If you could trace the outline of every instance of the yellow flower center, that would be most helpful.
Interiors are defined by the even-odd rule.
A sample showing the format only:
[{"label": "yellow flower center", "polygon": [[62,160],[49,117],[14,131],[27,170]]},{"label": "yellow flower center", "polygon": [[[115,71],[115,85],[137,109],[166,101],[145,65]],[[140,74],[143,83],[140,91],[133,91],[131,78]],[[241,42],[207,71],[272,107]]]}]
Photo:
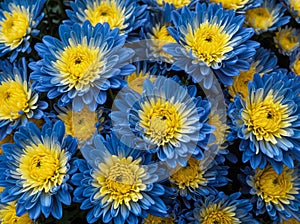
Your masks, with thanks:
[{"label": "yellow flower center", "polygon": [[215,129],[213,133],[214,134],[216,139],[215,142],[211,143],[211,145],[213,144],[217,144],[219,148],[226,140],[226,135],[228,131],[229,127],[226,123],[226,120],[221,117],[223,115],[221,115],[217,113],[213,113],[209,115],[209,118],[208,123],[213,126],[215,127]]},{"label": "yellow flower center", "polygon": [[295,178],[292,176],[293,170],[286,167],[285,166],[281,174],[276,173],[274,169],[270,166],[265,167],[267,168],[261,169],[256,169],[255,176],[254,174],[255,187],[257,190],[257,195],[263,199],[267,203],[271,202],[275,204],[283,203],[288,204],[290,199],[292,198],[291,193],[297,193],[296,189],[293,189],[293,182]]},{"label": "yellow flower center", "polygon": [[70,135],[77,138],[81,142],[87,141],[88,140],[92,137],[96,130],[96,126],[95,125],[97,121],[97,116],[96,112],[93,112],[89,110],[88,106],[85,105],[81,111],[77,112],[70,110],[66,111],[66,113],[62,113],[57,116],[64,122],[66,129],[66,135]]},{"label": "yellow flower center", "polygon": [[16,201],[8,203],[6,206],[2,206],[0,209],[0,223],[3,224],[32,224],[33,222],[29,217],[28,213],[25,213],[25,214],[21,216],[17,216],[16,213]]},{"label": "yellow flower center", "polygon": [[176,7],[174,8],[182,8],[182,7],[187,5],[190,4],[191,0],[156,0],[159,5],[162,6],[164,1],[164,3],[172,4]]},{"label": "yellow flower center", "polygon": [[193,30],[191,26],[188,27],[188,32],[186,35],[186,41],[188,46],[188,50],[191,49],[195,56],[197,56],[200,60],[205,62],[209,66],[213,63],[217,63],[221,62],[224,58],[226,53],[232,50],[232,48],[229,44],[231,36],[224,31],[224,27],[220,26],[216,24],[212,24],[207,21],[204,23],[200,24],[199,28]]},{"label": "yellow flower center", "polygon": [[11,13],[7,12],[8,11],[3,12],[4,17],[0,23],[1,28],[0,29],[0,43],[3,43],[13,49],[19,46],[22,42],[27,33],[30,29],[29,24],[29,14],[26,8],[22,6],[21,8],[18,6],[13,5],[12,7],[12,11]]},{"label": "yellow flower center", "polygon": [[288,120],[289,116],[289,109],[287,105],[281,105],[279,100],[275,101],[273,97],[273,93],[271,90],[263,100],[262,97],[257,96],[255,102],[255,98],[250,100],[248,99],[246,102],[246,108],[243,110],[242,115],[244,122],[247,126],[247,130],[255,135],[257,140],[261,140],[270,141],[274,144],[278,143],[274,137],[281,138],[281,135],[287,136],[289,134],[283,129],[292,125]]},{"label": "yellow flower center", "polygon": [[202,186],[206,186],[207,180],[203,177],[204,171],[200,166],[200,161],[194,158],[190,158],[186,167],[182,167],[177,171],[169,177],[170,181],[178,186],[180,189],[191,188],[195,189],[199,187],[199,185]]},{"label": "yellow flower center", "polygon": [[[76,88],[76,90],[84,90],[90,87],[90,83],[92,83],[95,79],[99,78],[99,74],[105,65],[105,61],[101,61],[103,55],[99,51],[99,49],[94,47],[89,47],[86,43],[80,44],[76,46],[72,43],[70,43],[70,46],[66,47],[61,54],[59,59],[55,63],[54,61],[54,66],[58,69],[62,76],[61,77],[62,81],[65,85],[69,85],[69,89]],[[82,41],[85,42],[85,40]]]},{"label": "yellow flower center", "polygon": [[163,217],[154,216],[150,214],[148,214],[148,217],[143,219],[143,224],[173,224],[175,223],[173,218]]},{"label": "yellow flower center", "polygon": [[299,46],[298,40],[296,36],[292,35],[291,30],[287,29],[283,29],[276,32],[275,37],[276,41],[279,46],[276,47],[279,47],[285,51],[290,51],[294,49],[298,46]]},{"label": "yellow flower center", "polygon": [[179,103],[173,104],[160,98],[155,102],[154,98],[150,103],[146,102],[142,104],[142,110],[139,111],[140,120],[140,124],[143,129],[144,127],[144,134],[149,140],[158,145],[164,145],[172,141],[172,142],[180,135],[180,131],[183,122],[179,113],[178,114],[178,109],[181,105]]},{"label": "yellow flower center", "polygon": [[142,93],[143,89],[143,84],[145,80],[145,79],[149,79],[152,82],[154,82],[156,78],[152,76],[151,76],[147,73],[145,74],[144,75],[142,71],[138,74],[135,72],[130,75],[126,77],[126,81],[128,82],[128,87],[132,89],[140,94]]},{"label": "yellow flower center", "polygon": [[116,209],[121,205],[125,204],[130,209],[130,202],[136,202],[144,197],[141,192],[145,190],[147,186],[143,183],[143,179],[147,174],[143,167],[140,165],[141,159],[133,160],[133,157],[122,158],[112,155],[111,158],[106,159],[106,164],[103,163],[99,164],[99,170],[96,170],[92,175],[94,178],[93,186],[99,188],[99,192],[95,194],[94,199],[102,198],[102,203],[104,204],[108,202],[113,204],[113,208]]},{"label": "yellow flower center", "polygon": [[295,10],[296,11],[297,11],[299,17],[300,15],[300,2],[297,0],[290,0],[290,8]]},{"label": "yellow flower center", "polygon": [[34,193],[39,191],[43,191],[47,194],[54,187],[59,186],[63,181],[63,179],[67,172],[67,166],[66,168],[67,160],[67,156],[65,151],[60,149],[60,146],[56,145],[49,146],[49,148],[42,144],[27,146],[24,153],[20,159],[20,164],[17,170],[22,176],[21,177],[23,180],[23,188],[28,190],[33,189]]},{"label": "yellow flower center", "polygon": [[119,28],[121,30],[127,27],[124,25],[125,19],[125,12],[126,8],[122,9],[122,7],[116,4],[117,3],[113,0],[105,0],[100,2],[100,6],[95,1],[93,6],[88,6],[86,10],[85,11],[85,20],[89,20],[93,26],[94,26],[99,23],[103,23],[107,22],[110,26],[111,29],[115,28]]},{"label": "yellow flower center", "polygon": [[31,90],[27,90],[27,85],[25,81],[22,85],[22,82],[20,80],[16,79],[16,81],[10,80],[1,83],[0,88],[0,121],[3,120],[15,120],[21,117],[23,115],[22,114],[18,112],[29,112],[30,108],[30,104]]},{"label": "yellow flower center", "polygon": [[252,63],[249,70],[245,71],[240,71],[240,73],[238,76],[234,76],[233,79],[233,84],[232,86],[228,86],[228,90],[231,96],[234,97],[239,94],[243,100],[244,99],[247,97],[248,97],[248,82],[252,80],[253,80],[254,75],[256,72],[256,67],[258,63]]},{"label": "yellow flower center", "polygon": [[300,75],[300,59],[298,59],[293,63],[292,68],[293,72],[297,75]]},{"label": "yellow flower center", "polygon": [[293,218],[292,219],[284,220],[280,223],[282,224],[300,224],[300,222]]},{"label": "yellow flower center", "polygon": [[210,0],[210,2],[218,3],[222,3],[222,7],[229,10],[236,10],[241,8],[245,6],[249,1],[250,0]]},{"label": "yellow flower center", "polygon": [[250,9],[246,11],[246,20],[247,24],[254,28],[256,30],[260,30],[264,31],[266,30],[273,25],[273,14],[269,12],[267,8],[253,8],[255,9]]},{"label": "yellow flower center", "polygon": [[234,210],[233,207],[229,206],[229,207],[222,208],[220,204],[212,204],[207,207],[203,207],[200,214],[201,220],[200,218],[200,223],[203,224],[238,224],[242,222],[237,218],[235,217],[235,213],[231,210]]}]

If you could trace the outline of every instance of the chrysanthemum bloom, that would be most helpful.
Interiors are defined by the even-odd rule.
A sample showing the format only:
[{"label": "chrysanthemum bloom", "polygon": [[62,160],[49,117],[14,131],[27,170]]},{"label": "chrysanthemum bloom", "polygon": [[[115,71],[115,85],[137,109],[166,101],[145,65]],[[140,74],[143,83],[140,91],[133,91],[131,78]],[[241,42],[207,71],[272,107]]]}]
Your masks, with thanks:
[{"label": "chrysanthemum bloom", "polygon": [[202,196],[206,196],[210,194],[214,194],[217,192],[215,187],[220,187],[226,185],[228,181],[226,177],[228,171],[228,167],[223,166],[219,166],[213,161],[209,164],[202,163],[201,161],[193,157],[188,160],[187,166],[182,167],[170,176],[169,180],[171,184],[178,192],[181,197],[186,197],[189,201],[191,198],[197,201],[197,197]]},{"label": "chrysanthemum bloom", "polygon": [[241,140],[239,148],[243,153],[242,162],[250,161],[252,168],[264,168],[269,161],[277,172],[281,173],[283,164],[293,168],[293,159],[299,160],[300,141],[299,116],[299,102],[300,104],[299,89],[300,77],[294,77],[289,79],[287,75],[281,71],[262,76],[255,74],[253,81],[249,82],[249,94],[244,100],[239,96],[235,97],[234,101],[229,106],[228,112],[233,124],[232,129]]},{"label": "chrysanthemum bloom", "polygon": [[250,192],[255,198],[255,209],[257,214],[264,214],[266,211],[272,219],[277,221],[284,220],[291,218],[295,218],[300,220],[300,215],[299,211],[300,207],[300,175],[299,166],[297,165],[292,169],[284,166],[282,173],[280,174],[277,173],[272,166],[269,165],[262,169],[257,168],[254,174],[247,177],[247,183],[251,188]]},{"label": "chrysanthemum bloom", "polygon": [[252,205],[249,199],[239,199],[241,195],[240,193],[234,193],[228,196],[223,193],[224,192],[220,192],[216,195],[211,195],[203,199],[198,200],[195,204],[195,208],[192,212],[188,213],[188,217],[189,223],[199,223],[203,224],[222,223],[228,223],[237,224],[241,223],[246,224],[258,224],[258,222],[253,218],[251,213],[252,209]]},{"label": "chrysanthemum bloom", "polygon": [[1,61],[0,64],[0,119],[0,138],[1,140],[11,133],[21,125],[26,123],[29,118],[33,118],[40,119],[43,115],[42,110],[48,107],[47,103],[39,100],[39,95],[33,90],[27,76],[27,68],[25,58],[22,58],[22,60],[13,64],[7,61]]},{"label": "chrysanthemum bloom", "polygon": [[279,28],[274,37],[275,46],[278,48],[279,52],[283,54],[284,55],[290,56],[300,45],[300,30],[287,26],[284,28]]},{"label": "chrysanthemum bloom", "polygon": [[229,11],[222,8],[222,6],[212,3],[208,5],[206,3],[196,5],[196,10],[192,11],[186,7],[179,11],[172,12],[172,18],[175,28],[169,26],[168,31],[179,44],[167,44],[162,48],[168,53],[174,56],[174,60],[173,69],[180,70],[184,70],[192,77],[194,82],[204,81],[204,87],[207,89],[211,88],[215,73],[221,82],[226,85],[231,85],[233,81],[232,76],[237,76],[240,70],[245,70],[249,69],[249,63],[247,59],[255,54],[255,48],[259,46],[257,42],[249,40],[254,33],[253,28],[243,28],[244,16],[242,15],[236,16],[233,10]]},{"label": "chrysanthemum bloom", "polygon": [[300,76],[300,51],[299,49],[295,51],[294,52],[290,57],[290,68],[296,75]]},{"label": "chrysanthemum bloom", "polygon": [[200,97],[196,97],[196,89],[194,85],[186,88],[180,85],[171,79],[160,76],[153,83],[147,79],[145,80],[142,95],[128,89],[123,91],[116,97],[111,115],[114,130],[121,137],[126,136],[139,142],[137,145],[141,150],[146,150],[156,154],[161,161],[165,161],[167,165],[173,168],[177,165],[185,166],[189,157],[193,155],[199,159],[203,157],[202,148],[205,148],[213,128],[207,123],[207,119],[210,108],[208,101],[204,100]]},{"label": "chrysanthemum bloom", "polygon": [[0,223],[3,224],[33,224],[33,220],[30,219],[27,213],[21,216],[17,216],[16,213],[16,202],[14,201],[6,204],[0,204]]},{"label": "chrysanthemum bloom", "polygon": [[87,160],[76,159],[74,163],[78,171],[72,175],[71,181],[76,187],[74,191],[74,202],[79,202],[81,210],[89,210],[87,217],[88,223],[93,223],[100,219],[103,223],[108,223],[112,222],[120,224],[127,223],[136,224],[149,213],[154,215],[167,216],[167,209],[161,198],[165,191],[162,185],[156,183],[158,177],[156,173],[157,171],[155,164],[150,166],[151,158],[151,154],[146,155],[144,151],[132,149],[129,138],[127,146],[119,141],[115,135],[107,136],[105,141],[100,135],[94,136],[94,145],[85,145],[80,149]]},{"label": "chrysanthemum bloom", "polygon": [[286,9],[282,4],[277,2],[278,1],[270,0],[264,0],[262,7],[247,10],[246,13],[246,18],[245,23],[249,26],[253,28],[255,30],[256,34],[260,34],[264,32],[271,31],[272,31],[288,23],[290,19],[290,16],[284,16],[284,11],[285,13]]},{"label": "chrysanthemum bloom", "polygon": [[2,204],[17,200],[16,215],[21,216],[28,212],[30,218],[36,220],[42,214],[47,218],[51,213],[54,218],[59,219],[62,217],[62,204],[70,205],[71,201],[70,191],[72,188],[67,182],[69,178],[69,171],[70,167],[69,162],[72,155],[76,152],[77,146],[77,141],[70,136],[64,137],[65,131],[63,122],[57,121],[52,127],[48,122],[40,129],[34,123],[30,122],[20,128],[14,135],[15,144],[4,144],[2,147],[4,153],[2,156],[0,166],[0,185],[6,187],[0,196]]},{"label": "chrysanthemum bloom", "polygon": [[118,28],[120,33],[128,33],[133,30],[135,30],[143,25],[147,19],[147,17],[145,13],[147,5],[139,5],[138,1],[128,0],[76,0],[70,3],[71,10],[67,9],[66,12],[70,19],[63,22],[69,25],[76,23],[83,24],[87,19],[94,27],[99,23],[104,23],[106,22],[110,25],[111,29]]},{"label": "chrysanthemum bloom", "polygon": [[300,2],[297,0],[283,0],[283,3],[287,6],[288,10],[294,18],[296,22],[300,24]]},{"label": "chrysanthemum bloom", "polygon": [[15,60],[19,52],[31,53],[30,42],[30,37],[39,35],[39,30],[36,29],[38,25],[42,19],[44,15],[42,11],[44,4],[46,0],[33,1],[31,0],[18,0],[12,1],[8,0],[4,0],[0,5],[0,56],[7,55],[5,54],[11,53],[10,58],[11,62]]},{"label": "chrysanthemum bloom", "polygon": [[118,88],[123,86],[127,83],[123,80],[123,76],[127,76],[134,71],[134,67],[127,62],[133,55],[133,50],[127,48],[123,48],[125,41],[125,35],[119,35],[118,29],[110,30],[109,24],[97,24],[94,28],[87,20],[82,26],[75,24],[71,27],[62,24],[59,29],[59,34],[61,41],[51,36],[45,36],[42,43],[38,43],[35,48],[42,59],[36,62],[29,63],[29,67],[33,70],[30,77],[34,82],[34,87],[37,91],[46,92],[49,99],[58,99],[58,106],[63,107],[72,102],[73,110],[80,111],[84,105],[88,105],[91,111],[95,111],[98,104],[103,104],[107,98],[106,91],[110,88]]},{"label": "chrysanthemum bloom", "polygon": [[254,74],[258,73],[259,74],[264,75],[262,74],[267,74],[277,69],[278,67],[277,63],[278,61],[277,57],[276,57],[275,53],[267,49],[261,47],[257,49],[257,51],[255,55],[251,60],[250,68],[247,70],[242,70],[238,76],[233,77],[233,85],[227,87],[229,93],[233,98],[238,95],[243,99],[244,99],[249,96],[248,91],[248,82],[253,80]]},{"label": "chrysanthemum bloom", "polygon": [[69,108],[58,108],[57,110],[59,111],[58,118],[62,120],[64,122],[66,130],[66,135],[70,135],[73,137],[78,139],[79,143],[84,143],[89,141],[95,133],[96,133],[97,129],[96,125],[98,121],[98,117],[96,112],[94,111],[90,111],[88,107],[84,106],[82,110],[78,112],[75,111],[68,107]]},{"label": "chrysanthemum bloom", "polygon": [[263,1],[264,0],[209,0],[209,2],[217,3],[221,3],[223,8],[227,9],[228,10],[234,10],[238,13],[244,13],[246,10],[254,8],[260,7]]}]

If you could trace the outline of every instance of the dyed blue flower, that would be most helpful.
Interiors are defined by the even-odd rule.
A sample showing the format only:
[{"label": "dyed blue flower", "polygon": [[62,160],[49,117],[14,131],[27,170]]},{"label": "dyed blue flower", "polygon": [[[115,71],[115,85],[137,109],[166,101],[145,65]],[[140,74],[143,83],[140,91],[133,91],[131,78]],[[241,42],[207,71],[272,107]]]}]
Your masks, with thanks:
[{"label": "dyed blue flower", "polygon": [[9,57],[11,62],[15,60],[19,52],[26,53],[31,53],[30,41],[30,37],[39,35],[39,31],[40,30],[36,29],[45,14],[42,11],[46,0],[35,1],[29,0],[18,0],[12,1],[8,0],[4,0],[0,5],[0,56],[6,55],[9,53],[11,53]]},{"label": "dyed blue flower", "polygon": [[65,132],[64,125],[61,121],[57,121],[53,126],[46,122],[41,131],[34,123],[30,122],[25,126],[20,127],[18,131],[14,134],[14,138],[15,144],[6,143],[2,146],[3,154],[1,159],[0,170],[0,185],[6,189],[0,195],[1,203],[5,203],[17,200],[16,214],[20,216],[28,212],[30,218],[36,220],[42,213],[47,219],[51,213],[54,218],[58,219],[62,218],[62,204],[71,205],[71,197],[70,192],[72,188],[67,182],[69,178],[69,172],[70,166],[69,162],[72,156],[76,152],[77,146],[77,141],[70,136],[64,137]]},{"label": "dyed blue flower", "polygon": [[99,23],[104,23],[106,22],[110,25],[111,29],[118,28],[121,33],[128,33],[139,28],[146,22],[147,18],[146,11],[147,5],[140,5],[137,1],[129,0],[76,0],[70,3],[71,9],[67,9],[66,12],[70,19],[63,22],[70,25],[77,23],[82,24],[88,20],[94,27]]},{"label": "dyed blue flower", "polygon": [[88,105],[90,110],[94,112],[98,104],[103,104],[107,98],[106,91],[110,88],[120,88],[126,84],[122,77],[129,75],[134,71],[135,67],[126,62],[133,56],[133,50],[127,48],[123,48],[125,41],[125,36],[119,36],[118,29],[110,30],[109,24],[98,24],[94,27],[87,21],[82,26],[75,24],[71,27],[64,25],[60,25],[59,32],[60,40],[50,36],[45,36],[42,43],[36,44],[35,48],[42,59],[36,62],[29,63],[29,67],[33,70],[30,77],[34,81],[33,85],[36,90],[42,92],[47,92],[48,99],[58,99],[58,105],[61,107],[65,106],[72,102],[74,111],[80,111],[84,105]]},{"label": "dyed blue flower", "polygon": [[144,80],[143,92],[140,94],[128,88],[124,88],[115,99],[111,116],[113,124],[113,128],[118,135],[123,138],[128,138],[136,142],[137,147],[142,150],[146,150],[152,153],[156,153],[160,161],[166,162],[168,166],[173,168],[177,165],[186,166],[189,157],[193,156],[199,159],[203,157],[202,149],[207,149],[207,143],[211,140],[213,129],[207,122],[208,115],[210,110],[210,105],[208,101],[204,100],[200,97],[196,97],[196,86],[183,87],[171,79],[160,76],[155,79],[153,83],[148,79]]},{"label": "dyed blue flower", "polygon": [[46,102],[39,100],[39,95],[33,90],[30,82],[27,76],[27,67],[26,62],[24,57],[20,61],[13,62],[13,64],[8,61],[0,61],[0,129],[0,140],[1,140],[18,128],[20,126],[26,123],[30,118],[39,119],[43,116],[43,110],[49,106]]},{"label": "dyed blue flower", "polygon": [[283,3],[287,8],[290,13],[298,24],[300,24],[300,8],[299,1],[295,0],[282,0]]},{"label": "dyed blue flower", "polygon": [[252,28],[243,28],[244,16],[242,15],[237,16],[233,10],[229,11],[222,8],[222,6],[212,3],[208,5],[204,3],[202,4],[197,4],[194,12],[185,6],[180,12],[175,10],[172,14],[172,18],[175,28],[169,26],[168,30],[178,44],[166,44],[163,49],[174,57],[173,69],[178,70],[185,70],[192,78],[195,83],[203,81],[205,89],[210,89],[212,85],[215,73],[221,82],[226,85],[232,85],[233,80],[232,77],[238,75],[240,70],[245,70],[249,69],[249,63],[247,59],[255,54],[255,50],[259,45],[257,42],[248,40],[253,36],[254,32]]},{"label": "dyed blue flower", "polygon": [[299,92],[299,87],[300,77],[289,77],[284,73],[280,71],[261,76],[256,74],[253,81],[249,82],[249,94],[244,100],[239,96],[235,97],[234,101],[229,105],[228,114],[232,121],[232,130],[235,136],[241,140],[239,148],[243,153],[242,160],[245,162],[250,161],[252,168],[264,168],[268,162],[271,163],[276,172],[281,173],[283,164],[291,168],[294,166],[293,159],[299,160],[300,138],[300,119],[299,115],[300,111],[299,105],[300,101]]},{"label": "dyed blue flower", "polygon": [[251,9],[247,10],[245,14],[246,16],[245,23],[249,26],[253,28],[255,30],[256,34],[260,34],[264,32],[276,30],[278,28],[286,24],[290,21],[290,16],[285,16],[284,14],[286,10],[286,9],[282,4],[277,2],[278,1],[270,0],[264,0],[264,1],[261,7]]},{"label": "dyed blue flower", "polygon": [[208,0],[208,2],[215,3],[221,3],[223,8],[229,10],[235,10],[236,13],[245,13],[245,11],[249,9],[256,8],[260,7],[263,2],[263,0],[248,0],[244,1],[242,0],[238,1],[224,0]]},{"label": "dyed blue flower", "polygon": [[74,192],[74,202],[79,202],[81,210],[88,210],[87,219],[88,223],[93,223],[99,220],[105,223],[128,223],[136,224],[150,214],[162,217],[167,215],[167,208],[161,198],[165,192],[164,188],[161,184],[157,183],[158,178],[158,169],[156,165],[151,163],[151,154],[147,154],[143,151],[132,148],[133,144],[131,144],[130,139],[124,144],[119,141],[114,134],[103,139],[100,135],[95,136],[93,145],[86,145],[81,148],[81,151],[86,160],[76,159],[74,165],[78,170],[72,176],[71,182],[76,186]]}]

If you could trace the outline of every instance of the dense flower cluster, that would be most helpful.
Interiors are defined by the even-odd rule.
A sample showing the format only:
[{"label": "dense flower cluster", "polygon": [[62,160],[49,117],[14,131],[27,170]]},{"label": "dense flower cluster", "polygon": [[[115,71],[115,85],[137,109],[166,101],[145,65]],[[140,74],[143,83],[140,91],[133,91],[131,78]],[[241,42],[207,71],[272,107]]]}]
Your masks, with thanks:
[{"label": "dense flower cluster", "polygon": [[300,222],[300,0],[69,0],[5,0],[0,3],[0,224],[88,223],[131,224],[176,223],[229,224],[250,223],[283,224]]}]

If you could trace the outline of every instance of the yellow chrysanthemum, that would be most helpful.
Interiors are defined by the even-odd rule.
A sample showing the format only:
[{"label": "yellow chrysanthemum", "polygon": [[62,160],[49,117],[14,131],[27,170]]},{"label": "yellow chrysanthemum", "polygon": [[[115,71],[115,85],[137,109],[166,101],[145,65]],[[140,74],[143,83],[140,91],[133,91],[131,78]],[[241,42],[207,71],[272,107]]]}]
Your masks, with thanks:
[{"label": "yellow chrysanthemum", "polygon": [[176,7],[174,8],[181,8],[185,6],[190,4],[191,0],[156,0],[159,5],[162,6],[164,2],[165,3],[172,4]]},{"label": "yellow chrysanthemum", "polygon": [[94,179],[92,185],[100,190],[94,195],[94,199],[102,198],[102,204],[111,203],[113,208],[116,209],[121,205],[125,205],[130,208],[130,202],[136,202],[143,198],[142,191],[146,189],[146,184],[142,182],[146,174],[146,170],[140,165],[141,159],[134,160],[131,156],[127,158],[113,155],[105,159],[105,163],[99,163],[99,169],[95,171],[92,175]]},{"label": "yellow chrysanthemum", "polygon": [[212,24],[207,21],[203,23],[195,30],[188,24],[188,32],[186,36],[186,41],[188,50],[192,50],[193,54],[202,61],[203,61],[209,66],[214,63],[220,63],[225,58],[225,54],[233,49],[229,44],[231,36],[227,34],[223,27],[216,24]]},{"label": "yellow chrysanthemum", "polygon": [[218,3],[222,3],[222,7],[229,10],[237,10],[245,6],[249,1],[250,0],[210,0],[210,2]]},{"label": "yellow chrysanthemum", "polygon": [[6,11],[3,12],[4,16],[4,18],[0,23],[0,43],[2,43],[11,48],[9,49],[13,49],[17,47],[22,43],[23,39],[30,30],[29,12],[24,6],[20,6],[14,5],[12,2],[11,7],[11,13]]},{"label": "yellow chrysanthemum", "polygon": [[114,1],[112,0],[103,0],[105,1],[100,1],[100,4],[96,3],[96,0],[92,6],[88,5],[87,4],[87,8],[85,11],[85,20],[89,20],[94,27],[97,23],[102,23],[107,22],[110,26],[111,29],[115,28],[119,28],[121,30],[125,28],[126,28],[126,24],[124,24],[125,20],[125,8],[123,8]]},{"label": "yellow chrysanthemum", "polygon": [[300,41],[300,37],[297,37],[297,33],[296,30],[291,27],[287,27],[283,28],[279,28],[278,32],[275,33],[274,42],[275,42],[275,46],[281,50],[284,54],[288,54],[290,53],[298,47],[300,46],[299,39]]},{"label": "yellow chrysanthemum", "polygon": [[24,191],[32,189],[32,194],[36,194],[39,190],[47,193],[51,192],[51,189],[62,184],[64,177],[66,174],[68,169],[66,165],[68,161],[68,158],[64,150],[61,150],[59,145],[54,144],[46,141],[48,143],[33,145],[29,145],[24,149],[24,153],[20,159],[20,164],[18,168],[17,167],[17,172],[21,174],[22,182]]},{"label": "yellow chrysanthemum", "polygon": [[70,135],[74,137],[78,138],[79,142],[81,142],[88,141],[93,135],[96,131],[96,127],[95,125],[97,121],[97,116],[96,112],[91,112],[86,104],[81,111],[77,112],[73,110],[69,109],[67,109],[61,112],[58,116],[64,123],[66,128],[66,135]]},{"label": "yellow chrysanthemum", "polygon": [[15,202],[11,202],[6,205],[1,205],[0,208],[0,223],[3,224],[31,224],[35,223],[30,219],[27,213],[21,216],[17,216],[16,213],[16,202],[14,201]]},{"label": "yellow chrysanthemum", "polygon": [[23,82],[19,77],[20,76],[15,76],[15,80],[10,79],[1,83],[0,88],[0,121],[5,120],[9,120],[11,121],[19,119],[24,114],[28,113],[32,110],[37,108],[36,103],[38,99],[36,97],[32,100],[32,90],[28,86],[26,81]]},{"label": "yellow chrysanthemum", "polygon": [[296,11],[297,11],[299,17],[300,15],[300,2],[297,0],[289,0],[290,8]]},{"label": "yellow chrysanthemum", "polygon": [[128,84],[128,87],[132,89],[140,94],[142,93],[143,89],[143,84],[145,80],[145,79],[149,79],[151,82],[155,81],[156,78],[154,76],[150,76],[150,74],[149,73],[145,73],[142,71],[138,72],[140,73],[135,72],[125,78]]},{"label": "yellow chrysanthemum", "polygon": [[274,18],[272,12],[270,12],[267,8],[261,7],[260,8],[256,8],[247,10],[246,13],[246,23],[250,26],[254,28],[255,30],[259,30],[266,31],[270,27],[273,25]]},{"label": "yellow chrysanthemum", "polygon": [[296,75],[300,75],[300,59],[299,58],[295,60],[292,65],[292,70]]},{"label": "yellow chrysanthemum", "polygon": [[211,145],[213,144],[217,144],[218,146],[219,147],[224,148],[221,146],[225,143],[227,132],[228,134],[229,127],[226,123],[226,119],[222,117],[222,115],[218,113],[214,112],[216,113],[211,112],[213,113],[210,113],[208,121],[208,125],[209,124],[216,128],[215,129],[213,133],[216,139],[215,142],[211,143]]},{"label": "yellow chrysanthemum", "polygon": [[293,198],[292,194],[295,194],[296,189],[293,188],[293,182],[295,178],[292,176],[293,170],[288,168],[284,166],[282,174],[275,173],[277,172],[270,166],[265,167],[267,168],[261,169],[256,169],[254,177],[254,183],[256,190],[256,194],[263,199],[266,203],[272,203],[276,204],[280,208],[284,209],[281,204],[289,204],[289,200]]}]

